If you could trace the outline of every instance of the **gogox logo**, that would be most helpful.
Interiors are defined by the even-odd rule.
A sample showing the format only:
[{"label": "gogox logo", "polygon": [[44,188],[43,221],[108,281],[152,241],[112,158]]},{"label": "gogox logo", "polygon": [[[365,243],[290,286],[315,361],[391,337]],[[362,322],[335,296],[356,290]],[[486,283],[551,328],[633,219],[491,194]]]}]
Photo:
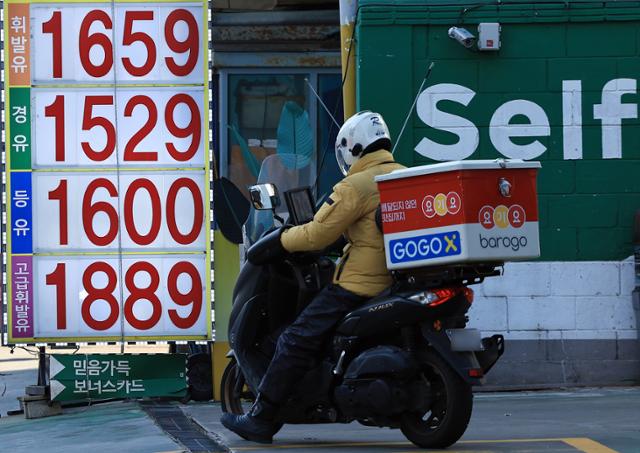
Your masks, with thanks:
[{"label": "gogox logo", "polygon": [[462,252],[460,238],[460,233],[456,231],[432,234],[409,238],[396,239],[389,242],[390,258],[392,263],[397,263],[426,260],[449,256],[460,255]]}]

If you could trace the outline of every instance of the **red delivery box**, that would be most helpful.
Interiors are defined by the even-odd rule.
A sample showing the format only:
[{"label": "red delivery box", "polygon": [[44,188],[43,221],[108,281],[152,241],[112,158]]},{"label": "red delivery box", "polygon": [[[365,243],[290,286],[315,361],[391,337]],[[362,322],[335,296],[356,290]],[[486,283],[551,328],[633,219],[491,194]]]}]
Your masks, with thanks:
[{"label": "red delivery box", "polygon": [[380,193],[383,231],[387,265],[388,269],[405,269],[434,265],[525,260],[540,257],[536,177],[540,163],[517,160],[466,160],[427,165],[399,170],[376,177]]}]

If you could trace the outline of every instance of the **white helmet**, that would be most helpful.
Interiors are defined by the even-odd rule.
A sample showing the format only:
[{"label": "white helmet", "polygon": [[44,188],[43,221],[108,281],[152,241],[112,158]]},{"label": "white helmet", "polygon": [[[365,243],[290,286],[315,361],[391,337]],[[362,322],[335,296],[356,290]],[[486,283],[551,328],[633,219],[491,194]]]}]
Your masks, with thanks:
[{"label": "white helmet", "polygon": [[380,114],[369,111],[361,111],[348,119],[341,128],[337,135],[335,147],[336,151],[336,158],[341,171],[346,176],[352,164],[362,156],[367,147],[379,140],[384,139],[390,140],[390,136],[388,128],[384,120]]}]

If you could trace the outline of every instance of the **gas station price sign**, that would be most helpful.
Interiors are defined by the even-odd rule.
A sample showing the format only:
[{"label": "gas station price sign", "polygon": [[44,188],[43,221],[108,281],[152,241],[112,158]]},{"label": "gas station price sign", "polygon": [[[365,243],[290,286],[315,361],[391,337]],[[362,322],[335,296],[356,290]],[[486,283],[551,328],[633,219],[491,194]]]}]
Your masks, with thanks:
[{"label": "gas station price sign", "polygon": [[204,340],[211,339],[211,271],[209,166],[208,3],[179,2],[57,2],[13,0],[4,4],[7,227],[6,247],[7,267],[6,288],[9,344],[97,341]]}]

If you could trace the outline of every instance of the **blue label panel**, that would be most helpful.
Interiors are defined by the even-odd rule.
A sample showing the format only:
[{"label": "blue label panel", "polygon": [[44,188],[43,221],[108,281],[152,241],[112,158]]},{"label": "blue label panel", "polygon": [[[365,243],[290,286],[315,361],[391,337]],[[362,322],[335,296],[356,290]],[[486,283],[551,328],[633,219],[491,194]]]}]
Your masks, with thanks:
[{"label": "blue label panel", "polygon": [[32,181],[30,172],[11,172],[10,176],[11,180],[11,191],[10,195],[11,203],[11,252],[14,254],[31,254],[33,250],[32,243]]},{"label": "blue label panel", "polygon": [[447,232],[393,240],[389,242],[390,259],[392,264],[415,261],[419,261],[451,256],[460,255],[462,252],[461,248],[460,235],[458,231]]}]

